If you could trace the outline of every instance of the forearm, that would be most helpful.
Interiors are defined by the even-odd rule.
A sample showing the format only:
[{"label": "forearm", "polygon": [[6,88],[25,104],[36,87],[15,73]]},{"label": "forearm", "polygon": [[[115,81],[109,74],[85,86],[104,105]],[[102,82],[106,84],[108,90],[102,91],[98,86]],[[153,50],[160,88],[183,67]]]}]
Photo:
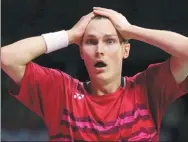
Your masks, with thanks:
[{"label": "forearm", "polygon": [[35,58],[39,56],[44,53],[45,53],[46,49],[45,41],[44,40],[42,36],[36,36],[38,37],[33,37],[21,40],[9,45],[5,46],[1,48],[1,63],[7,65],[24,65],[26,64]]},{"label": "forearm", "polygon": [[188,38],[179,34],[173,32],[161,30],[155,30],[143,28],[136,26],[132,26],[130,31],[129,34],[130,38],[133,39],[137,40],[142,41],[160,48],[161,49],[165,51],[174,56],[179,57],[183,57],[188,58]]},{"label": "forearm", "polygon": [[[16,42],[12,44],[5,46],[1,48],[1,62],[2,64],[11,66],[12,65],[24,65],[26,64],[37,57],[45,53],[47,48],[46,45],[44,38],[41,36],[36,36],[38,37],[33,37],[24,39]],[[74,39],[73,40],[73,35],[71,31],[67,31],[67,32],[69,39],[69,44],[72,44]]]}]

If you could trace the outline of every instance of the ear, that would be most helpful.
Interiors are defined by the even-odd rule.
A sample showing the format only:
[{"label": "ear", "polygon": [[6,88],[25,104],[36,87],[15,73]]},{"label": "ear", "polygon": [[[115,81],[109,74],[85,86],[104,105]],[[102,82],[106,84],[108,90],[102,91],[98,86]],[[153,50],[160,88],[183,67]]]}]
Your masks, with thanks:
[{"label": "ear", "polygon": [[124,43],[122,44],[123,48],[123,59],[124,59],[128,58],[130,50],[130,44],[128,43]]}]

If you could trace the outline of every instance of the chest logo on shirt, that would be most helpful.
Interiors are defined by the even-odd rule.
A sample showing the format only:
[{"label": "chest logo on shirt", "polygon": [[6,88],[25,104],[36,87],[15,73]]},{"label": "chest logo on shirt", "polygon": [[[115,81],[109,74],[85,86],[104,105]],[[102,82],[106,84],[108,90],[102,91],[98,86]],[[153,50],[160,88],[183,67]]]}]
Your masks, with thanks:
[{"label": "chest logo on shirt", "polygon": [[84,96],[85,95],[81,94],[76,93],[74,96],[74,99],[76,99],[80,100],[84,98]]}]

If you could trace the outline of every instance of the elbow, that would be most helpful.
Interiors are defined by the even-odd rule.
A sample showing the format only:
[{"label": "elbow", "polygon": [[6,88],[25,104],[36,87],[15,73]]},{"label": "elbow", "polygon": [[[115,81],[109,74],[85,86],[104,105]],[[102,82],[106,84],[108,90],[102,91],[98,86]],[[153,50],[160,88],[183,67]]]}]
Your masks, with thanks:
[{"label": "elbow", "polygon": [[188,58],[188,37],[186,39],[185,50],[186,56],[185,54],[187,60]]},{"label": "elbow", "polygon": [[2,67],[5,66],[10,66],[12,63],[11,58],[12,54],[11,56],[9,52],[7,49],[7,47],[2,47],[1,50],[1,63]]},{"label": "elbow", "polygon": [[177,45],[179,52],[179,58],[183,58],[187,60],[188,58],[188,38],[186,38],[183,43],[182,41],[181,43]]},{"label": "elbow", "polygon": [[5,56],[6,52],[5,47],[2,47],[1,50],[1,65],[5,65],[6,61],[6,54]]}]

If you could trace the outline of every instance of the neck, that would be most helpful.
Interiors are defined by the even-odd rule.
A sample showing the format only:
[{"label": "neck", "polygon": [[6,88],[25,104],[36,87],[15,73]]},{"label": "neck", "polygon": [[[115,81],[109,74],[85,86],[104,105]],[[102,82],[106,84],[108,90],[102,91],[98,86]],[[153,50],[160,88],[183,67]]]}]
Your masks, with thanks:
[{"label": "neck", "polygon": [[91,80],[90,86],[92,94],[94,94],[100,96],[107,94],[111,94],[113,93],[120,87],[121,83],[121,76],[118,77],[114,79],[105,80],[104,82],[104,80],[100,80],[92,79]]}]

